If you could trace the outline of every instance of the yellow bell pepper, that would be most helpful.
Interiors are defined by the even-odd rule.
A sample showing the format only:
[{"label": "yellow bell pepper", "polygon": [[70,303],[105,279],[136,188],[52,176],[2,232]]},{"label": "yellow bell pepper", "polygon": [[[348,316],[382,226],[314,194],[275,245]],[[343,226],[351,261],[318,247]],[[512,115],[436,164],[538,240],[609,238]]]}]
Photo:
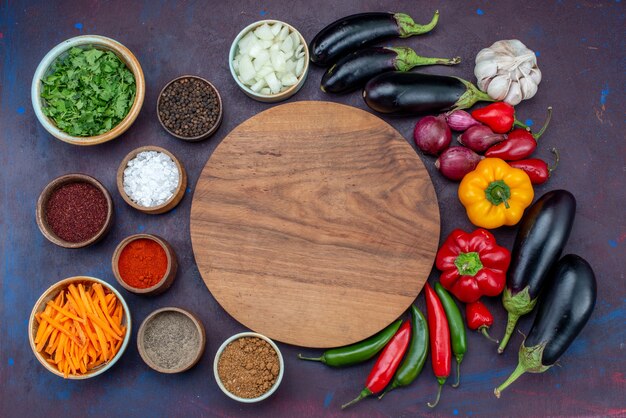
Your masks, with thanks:
[{"label": "yellow bell pepper", "polygon": [[490,229],[499,227],[503,225],[514,225],[518,223],[523,215],[524,211],[532,202],[534,195],[533,188],[529,177],[523,170],[512,167],[500,158],[485,158],[477,165],[476,169],[465,176],[459,185],[458,196],[466,210],[468,217],[473,224],[477,226]]}]

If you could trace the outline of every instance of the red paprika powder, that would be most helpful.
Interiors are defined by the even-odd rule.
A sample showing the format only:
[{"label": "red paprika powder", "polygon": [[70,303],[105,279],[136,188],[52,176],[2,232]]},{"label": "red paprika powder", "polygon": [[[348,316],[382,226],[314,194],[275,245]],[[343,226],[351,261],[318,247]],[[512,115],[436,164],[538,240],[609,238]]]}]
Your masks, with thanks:
[{"label": "red paprika powder", "polygon": [[168,265],[167,255],[159,243],[150,239],[142,238],[131,241],[127,244],[122,251],[119,258],[118,265],[119,274],[124,282],[133,287],[143,289],[151,287],[155,285],[165,276]]}]

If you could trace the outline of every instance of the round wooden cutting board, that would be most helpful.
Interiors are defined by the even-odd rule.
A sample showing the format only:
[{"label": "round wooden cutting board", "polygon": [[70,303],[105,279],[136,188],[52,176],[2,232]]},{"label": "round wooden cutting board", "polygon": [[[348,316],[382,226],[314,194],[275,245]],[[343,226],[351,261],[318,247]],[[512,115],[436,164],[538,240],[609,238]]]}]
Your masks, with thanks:
[{"label": "round wooden cutting board", "polygon": [[191,212],[191,236],[196,262],[208,289],[227,312],[244,325],[275,340],[300,346],[324,348],[354,343],[379,331],[401,315],[415,299],[431,271],[438,244],[440,229],[438,205],[430,177],[416,153],[399,133],[378,117],[356,108],[328,102],[295,102],[274,107],[251,118],[234,129],[217,148],[203,170],[195,189]]}]

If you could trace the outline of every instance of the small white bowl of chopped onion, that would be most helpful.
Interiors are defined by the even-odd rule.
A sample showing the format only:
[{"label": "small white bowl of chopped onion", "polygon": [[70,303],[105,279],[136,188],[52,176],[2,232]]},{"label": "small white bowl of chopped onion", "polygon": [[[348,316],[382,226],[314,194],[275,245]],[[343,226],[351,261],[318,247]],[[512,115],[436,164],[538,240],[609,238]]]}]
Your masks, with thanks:
[{"label": "small white bowl of chopped onion", "polygon": [[234,40],[231,46],[229,56],[229,66],[233,78],[246,95],[256,100],[269,103],[285,100],[298,92],[304,83],[308,73],[309,63],[309,53],[306,41],[296,29],[287,23],[276,20],[262,20],[249,25],[240,32]]}]

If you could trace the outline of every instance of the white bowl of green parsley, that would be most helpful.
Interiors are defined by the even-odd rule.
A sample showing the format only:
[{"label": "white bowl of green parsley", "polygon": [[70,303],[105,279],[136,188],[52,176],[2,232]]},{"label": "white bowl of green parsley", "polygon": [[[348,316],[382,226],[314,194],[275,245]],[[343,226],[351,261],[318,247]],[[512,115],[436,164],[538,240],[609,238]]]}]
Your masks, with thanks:
[{"label": "white bowl of green parsley", "polygon": [[119,136],[129,128],[138,116],[144,100],[145,92],[145,81],[142,69],[136,57],[125,46],[114,40],[103,36],[93,35],[73,37],[61,43],[48,52],[35,71],[31,88],[31,95],[34,111],[39,121],[50,134],[65,142],[77,145],[95,145],[109,141]]}]

